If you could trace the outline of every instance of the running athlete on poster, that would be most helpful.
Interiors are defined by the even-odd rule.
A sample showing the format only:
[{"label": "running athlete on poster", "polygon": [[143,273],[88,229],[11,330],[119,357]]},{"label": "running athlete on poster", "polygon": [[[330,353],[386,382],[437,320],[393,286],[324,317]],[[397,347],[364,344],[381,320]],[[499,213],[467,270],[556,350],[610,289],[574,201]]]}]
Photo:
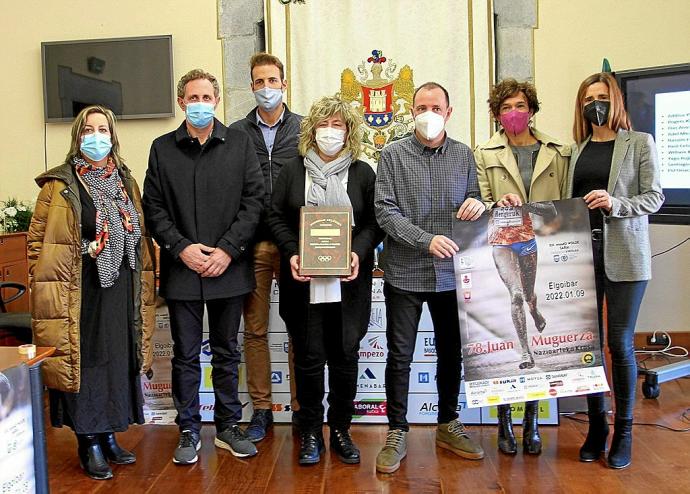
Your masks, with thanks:
[{"label": "running athlete on poster", "polygon": [[600,348],[589,220],[586,206],[580,198],[491,209],[475,222],[455,222],[452,237],[460,248],[454,259],[463,347],[465,385],[468,406],[474,407],[608,391]]}]

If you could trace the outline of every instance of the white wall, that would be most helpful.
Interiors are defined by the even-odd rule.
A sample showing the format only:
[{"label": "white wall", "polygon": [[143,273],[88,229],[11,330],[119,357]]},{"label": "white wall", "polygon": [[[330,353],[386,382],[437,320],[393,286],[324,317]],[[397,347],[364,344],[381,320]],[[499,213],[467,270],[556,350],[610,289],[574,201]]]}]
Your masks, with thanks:
[{"label": "white wall", "polygon": [[[534,47],[535,81],[542,107],[537,119],[538,127],[548,133],[571,142],[575,95],[580,83],[589,75],[601,70],[603,58],[608,58],[614,71],[690,62],[690,2],[686,0],[666,0],[662,1],[636,0],[617,1],[609,0],[539,0],[539,26],[534,31]],[[670,331],[690,331],[690,303],[687,298],[690,291],[690,242],[667,254],[653,259],[653,279],[648,286],[637,324],[637,331],[665,330]],[[690,236],[690,226],[651,225],[652,253],[660,252]]]},{"label": "white wall", "polygon": [[[214,74],[222,81],[222,50],[217,31],[217,0],[198,0],[194,2],[178,0],[120,0],[106,4],[83,0],[55,1],[25,0],[21,2],[3,2],[0,36],[0,66],[3,70],[0,86],[2,97],[2,117],[0,121],[0,201],[12,196],[22,200],[33,200],[39,192],[33,178],[48,168],[62,163],[69,147],[70,123],[44,124],[40,42],[172,34],[175,86],[181,76],[192,68],[202,68]],[[118,126],[122,155],[141,185],[145,174],[151,141],[156,137],[176,128],[183,118],[183,113],[176,107],[176,118],[121,121]],[[222,119],[223,109],[219,108],[217,113]]]}]

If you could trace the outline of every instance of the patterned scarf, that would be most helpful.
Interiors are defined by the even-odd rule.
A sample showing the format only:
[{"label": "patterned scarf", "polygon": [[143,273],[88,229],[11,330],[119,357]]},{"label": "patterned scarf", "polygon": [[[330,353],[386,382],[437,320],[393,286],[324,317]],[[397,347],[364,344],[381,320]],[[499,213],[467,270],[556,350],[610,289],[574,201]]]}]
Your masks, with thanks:
[{"label": "patterned scarf", "polygon": [[92,242],[82,240],[82,254],[88,253],[95,258],[101,287],[105,288],[113,286],[119,275],[119,269],[126,254],[130,268],[134,270],[136,266],[136,248],[141,236],[138,214],[126,191],[113,160],[109,159],[106,167],[95,167],[80,158],[73,158],[72,162],[80,177],[87,186],[96,208],[96,239]]},{"label": "patterned scarf", "polygon": [[308,174],[312,180],[312,184],[307,193],[307,205],[312,206],[347,206],[351,208],[351,202],[346,189],[343,185],[342,180],[343,174],[348,170],[352,160],[351,154],[348,153],[335,159],[331,162],[325,163],[314,150],[309,150],[304,159],[304,165]]}]

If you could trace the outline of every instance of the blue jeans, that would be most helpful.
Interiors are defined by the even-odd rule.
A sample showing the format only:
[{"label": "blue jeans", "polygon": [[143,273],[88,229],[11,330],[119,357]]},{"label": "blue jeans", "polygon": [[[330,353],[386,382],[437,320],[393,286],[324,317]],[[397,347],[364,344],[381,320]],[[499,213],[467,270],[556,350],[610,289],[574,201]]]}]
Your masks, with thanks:
[{"label": "blue jeans", "polygon": [[[604,270],[603,241],[597,238],[593,242],[595,276],[599,319],[600,337],[603,343],[603,300],[605,295],[607,303],[607,329],[608,347],[611,354],[613,389],[617,419],[632,420],[637,380],[637,366],[634,351],[634,331],[642,299],[647,285],[647,281],[614,282],[607,278]],[[605,413],[603,393],[596,393],[587,396],[589,414]]]}]

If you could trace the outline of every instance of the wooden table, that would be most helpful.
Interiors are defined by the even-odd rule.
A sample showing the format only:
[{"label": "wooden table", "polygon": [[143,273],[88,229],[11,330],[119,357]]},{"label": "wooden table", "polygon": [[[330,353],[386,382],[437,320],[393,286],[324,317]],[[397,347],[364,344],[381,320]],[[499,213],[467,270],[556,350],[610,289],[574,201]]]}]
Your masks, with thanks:
[{"label": "wooden table", "polygon": [[28,365],[31,390],[32,423],[33,429],[35,484],[37,493],[49,493],[46,440],[43,407],[43,387],[40,369],[41,362],[54,353],[55,347],[37,347],[36,356],[30,359],[18,353],[17,347],[0,347],[0,371],[23,364]]}]

